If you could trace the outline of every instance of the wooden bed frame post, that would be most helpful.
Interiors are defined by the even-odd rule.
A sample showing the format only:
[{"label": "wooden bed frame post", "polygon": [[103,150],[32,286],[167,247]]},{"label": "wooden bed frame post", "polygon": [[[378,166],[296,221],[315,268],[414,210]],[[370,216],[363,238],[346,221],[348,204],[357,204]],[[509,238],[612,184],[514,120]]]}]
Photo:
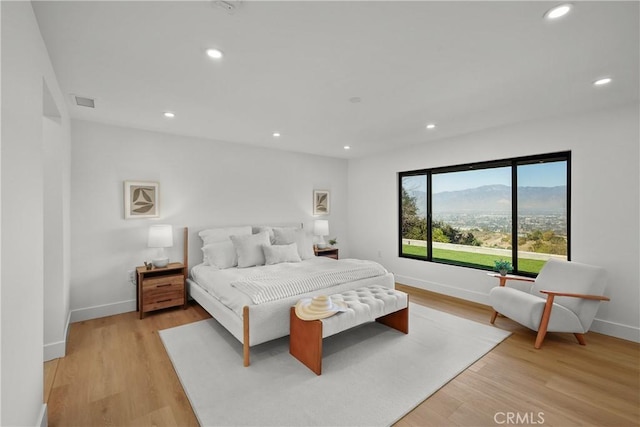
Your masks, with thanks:
[{"label": "wooden bed frame post", "polygon": [[185,279],[188,273],[188,227],[184,227],[183,244],[184,244],[183,251],[183,263],[185,267]]},{"label": "wooden bed frame post", "polygon": [[243,349],[244,363],[244,367],[248,367],[250,364],[249,336],[249,307],[244,305],[243,310]]}]

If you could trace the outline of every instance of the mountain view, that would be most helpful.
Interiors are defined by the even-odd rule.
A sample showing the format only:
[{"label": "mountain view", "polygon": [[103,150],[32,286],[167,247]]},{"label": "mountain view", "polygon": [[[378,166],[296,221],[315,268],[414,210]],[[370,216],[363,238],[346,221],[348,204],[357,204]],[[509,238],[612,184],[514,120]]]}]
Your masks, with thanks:
[{"label": "mountain view", "polygon": [[[434,214],[458,213],[472,212],[479,213],[511,213],[511,187],[504,185],[486,185],[475,188],[456,191],[449,191],[433,194],[433,208]],[[519,204],[518,209],[520,215],[562,214],[566,212],[566,186],[558,186],[554,187],[518,187]],[[415,200],[419,215],[424,217],[426,208],[426,192],[413,190],[410,194]]]}]

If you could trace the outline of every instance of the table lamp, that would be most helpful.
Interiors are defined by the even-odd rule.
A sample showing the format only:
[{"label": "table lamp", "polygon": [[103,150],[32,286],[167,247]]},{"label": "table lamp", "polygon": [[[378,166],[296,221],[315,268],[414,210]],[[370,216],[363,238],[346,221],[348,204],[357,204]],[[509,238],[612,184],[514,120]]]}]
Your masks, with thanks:
[{"label": "table lamp", "polygon": [[173,234],[171,225],[151,225],[149,229],[148,240],[148,247],[153,248],[159,248],[158,256],[152,260],[154,267],[167,267],[169,260],[165,253],[164,248],[173,246]]},{"label": "table lamp", "polygon": [[316,245],[318,249],[323,249],[327,247],[327,245],[323,237],[329,235],[329,227],[328,220],[314,220],[314,234],[319,237],[319,241]]}]

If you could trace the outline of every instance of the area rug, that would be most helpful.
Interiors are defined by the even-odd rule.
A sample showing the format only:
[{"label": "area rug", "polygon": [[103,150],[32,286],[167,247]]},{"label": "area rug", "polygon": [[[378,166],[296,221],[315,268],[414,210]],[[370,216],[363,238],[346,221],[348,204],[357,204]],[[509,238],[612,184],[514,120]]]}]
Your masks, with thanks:
[{"label": "area rug", "polygon": [[287,337],[251,348],[251,367],[242,367],[242,345],[216,321],[211,319],[160,331],[161,338],[199,421],[202,426],[383,426],[392,424],[403,416],[509,336],[509,332],[411,303],[410,310],[410,333],[406,335],[377,323],[363,325],[325,339],[322,375],[318,376],[289,354]]}]

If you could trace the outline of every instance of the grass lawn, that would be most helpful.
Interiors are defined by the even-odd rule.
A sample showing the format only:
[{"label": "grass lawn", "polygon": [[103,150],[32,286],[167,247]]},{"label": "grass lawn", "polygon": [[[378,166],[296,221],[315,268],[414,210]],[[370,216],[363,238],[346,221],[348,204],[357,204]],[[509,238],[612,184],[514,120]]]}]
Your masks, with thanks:
[{"label": "grass lawn", "polygon": [[[472,252],[458,251],[437,248],[433,250],[433,257],[434,261],[439,261],[458,265],[474,267],[480,266],[494,269],[494,261],[501,258],[494,255],[473,253]],[[545,263],[545,261],[519,258],[519,271],[537,274]],[[426,247],[403,245],[403,253],[409,255],[421,256],[426,257]]]}]

